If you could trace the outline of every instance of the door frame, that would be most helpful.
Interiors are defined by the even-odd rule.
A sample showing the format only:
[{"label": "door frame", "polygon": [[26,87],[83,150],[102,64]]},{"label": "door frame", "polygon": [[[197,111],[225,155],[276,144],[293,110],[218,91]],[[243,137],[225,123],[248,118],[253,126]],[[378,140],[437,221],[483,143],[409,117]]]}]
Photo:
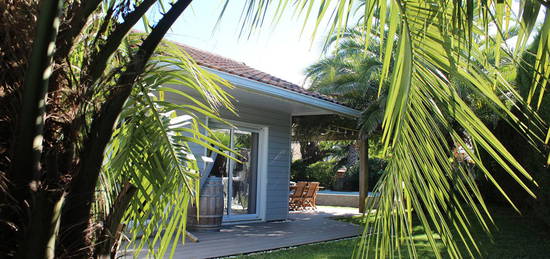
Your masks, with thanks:
[{"label": "door frame", "polygon": [[[244,122],[224,119],[226,121],[230,123],[237,129],[259,133],[258,154],[257,185],[256,214],[234,215],[223,215],[223,224],[230,224],[241,223],[244,221],[256,222],[254,221],[264,221],[266,217],[267,180],[268,144],[269,129],[268,126]],[[233,127],[222,122],[215,121],[216,125],[230,130]],[[207,120],[208,128],[211,121]],[[225,207],[228,204],[224,204]]]}]

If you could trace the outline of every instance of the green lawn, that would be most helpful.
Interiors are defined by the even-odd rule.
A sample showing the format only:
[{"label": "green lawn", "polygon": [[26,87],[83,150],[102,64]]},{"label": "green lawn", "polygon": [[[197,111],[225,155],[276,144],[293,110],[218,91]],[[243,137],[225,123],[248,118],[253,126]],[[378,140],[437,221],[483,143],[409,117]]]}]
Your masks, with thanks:
[{"label": "green lawn", "polygon": [[[550,258],[550,231],[542,227],[535,219],[531,218],[518,216],[515,212],[507,208],[493,208],[492,211],[495,222],[498,228],[493,234],[493,242],[480,230],[474,230],[478,235],[481,246],[482,254],[481,258],[493,258],[497,259],[518,258],[526,259],[529,258],[537,259],[542,258]],[[256,254],[237,257],[243,259],[253,259],[314,258],[331,258],[349,258],[352,254],[355,245],[359,239],[351,239],[300,246],[295,248],[274,251],[266,253]],[[433,258],[435,257],[428,245],[426,237],[422,233],[422,228],[418,225],[415,229],[415,237],[420,258]],[[361,217],[355,217],[351,218],[340,218],[339,220],[355,223],[360,223]]]}]

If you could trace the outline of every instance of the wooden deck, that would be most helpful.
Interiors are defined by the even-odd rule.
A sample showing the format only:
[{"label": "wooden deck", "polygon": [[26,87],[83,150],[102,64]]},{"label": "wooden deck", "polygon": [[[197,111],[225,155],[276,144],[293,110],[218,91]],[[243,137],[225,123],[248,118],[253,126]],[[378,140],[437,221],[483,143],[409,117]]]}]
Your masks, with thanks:
[{"label": "wooden deck", "polygon": [[193,232],[201,241],[197,243],[193,243],[187,240],[184,246],[178,247],[173,258],[193,259],[200,258],[213,258],[244,254],[281,248],[358,236],[361,230],[359,226],[330,219],[330,217],[357,214],[357,209],[351,210],[346,210],[323,207],[320,207],[318,211],[313,212],[295,213],[291,213],[288,220],[283,222],[275,222],[248,224],[243,224],[224,226],[220,232]]}]

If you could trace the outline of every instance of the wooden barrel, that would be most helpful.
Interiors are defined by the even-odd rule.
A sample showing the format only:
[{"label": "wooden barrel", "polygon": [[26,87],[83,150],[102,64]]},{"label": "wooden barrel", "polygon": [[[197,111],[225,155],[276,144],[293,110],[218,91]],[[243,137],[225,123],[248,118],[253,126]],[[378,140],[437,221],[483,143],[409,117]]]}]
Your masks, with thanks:
[{"label": "wooden barrel", "polygon": [[188,227],[190,230],[203,231],[219,231],[222,222],[224,203],[223,188],[222,179],[219,177],[210,176],[205,182],[199,198],[199,216],[197,220],[197,209],[195,205],[191,204],[188,211]]}]

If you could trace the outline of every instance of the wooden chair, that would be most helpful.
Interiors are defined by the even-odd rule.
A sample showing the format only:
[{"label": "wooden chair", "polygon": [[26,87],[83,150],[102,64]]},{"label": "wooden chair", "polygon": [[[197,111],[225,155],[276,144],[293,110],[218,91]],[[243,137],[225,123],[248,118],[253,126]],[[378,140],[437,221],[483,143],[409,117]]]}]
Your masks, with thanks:
[{"label": "wooden chair", "polygon": [[289,196],[289,209],[292,210],[297,210],[301,208],[303,206],[304,194],[305,191],[307,186],[307,182],[297,182],[295,186],[293,186],[293,191]]},{"label": "wooden chair", "polygon": [[309,182],[307,186],[307,190],[303,198],[302,204],[302,208],[307,209],[312,209],[316,210],[316,198],[317,192],[319,188],[319,182]]}]

